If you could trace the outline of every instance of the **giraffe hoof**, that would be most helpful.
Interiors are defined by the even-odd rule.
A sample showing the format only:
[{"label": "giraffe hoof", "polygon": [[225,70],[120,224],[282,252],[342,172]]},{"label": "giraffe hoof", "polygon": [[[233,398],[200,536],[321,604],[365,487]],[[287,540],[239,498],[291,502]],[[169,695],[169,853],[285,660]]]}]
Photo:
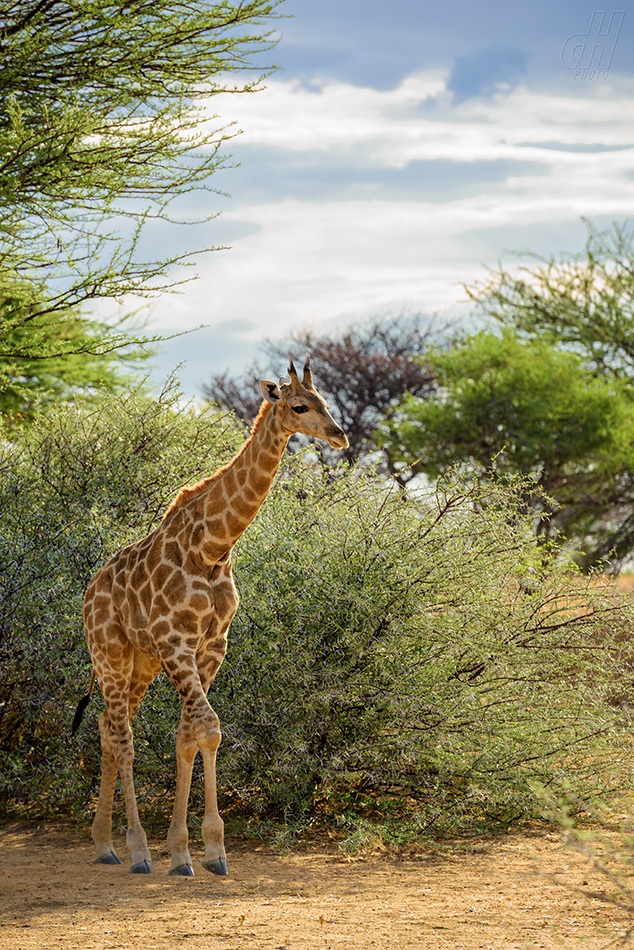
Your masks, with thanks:
[{"label": "giraffe hoof", "polygon": [[121,861],[113,851],[111,851],[93,860],[95,864],[116,865],[121,865]]},{"label": "giraffe hoof", "polygon": [[220,858],[212,861],[203,861],[202,864],[205,869],[217,875],[222,876],[227,875],[227,867],[225,859]]},{"label": "giraffe hoof", "polygon": [[150,874],[152,871],[152,866],[150,860],[145,860],[130,867],[129,873],[136,874]]},{"label": "giraffe hoof", "polygon": [[188,864],[184,864],[174,868],[170,869],[169,876],[194,876],[194,871],[192,866]]}]

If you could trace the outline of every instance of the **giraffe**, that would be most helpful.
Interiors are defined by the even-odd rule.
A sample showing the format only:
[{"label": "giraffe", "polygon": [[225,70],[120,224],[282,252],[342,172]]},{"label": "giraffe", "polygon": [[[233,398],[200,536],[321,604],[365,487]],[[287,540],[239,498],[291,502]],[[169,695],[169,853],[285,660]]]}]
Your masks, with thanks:
[{"label": "giraffe", "polygon": [[133,779],[134,748],[131,725],[148,686],[163,669],[183,701],[176,741],[177,774],[174,807],[167,838],[171,859],[170,875],[194,876],[186,819],[194,758],[200,750],[204,768],[205,801],[202,836],[205,847],[203,868],[221,876],[227,873],[222,820],[218,811],[216,788],[216,753],[221,740],[219,719],[207,700],[207,692],[225,656],[228,630],[239,604],[232,577],[231,550],[252,521],[269,492],[291,434],[300,433],[326,440],[335,449],[346,449],[347,437],[328,412],[327,404],[315,388],[307,356],[301,381],[289,356],[290,382],[259,381],[263,401],[248,438],[230,462],[192,487],[183,488],[167,510],[160,525],[149,536],[118,551],[89,582],[83,608],[84,629],[93,669],[88,693],[79,704],[72,730],[76,729],[97,679],[106,705],[99,719],[102,754],[101,784],[92,831],[97,864],[121,864],[112,840],[112,811],[117,771],[121,776],[127,816],[127,839],[132,873],[151,874],[152,866],[146,835],[139,819]]}]

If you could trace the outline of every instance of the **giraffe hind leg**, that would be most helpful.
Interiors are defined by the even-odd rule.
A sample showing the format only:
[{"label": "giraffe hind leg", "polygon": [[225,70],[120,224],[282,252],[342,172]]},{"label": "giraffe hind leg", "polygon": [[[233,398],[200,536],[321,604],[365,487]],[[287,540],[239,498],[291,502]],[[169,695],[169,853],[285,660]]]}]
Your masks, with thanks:
[{"label": "giraffe hind leg", "polygon": [[102,691],[107,706],[99,721],[102,745],[102,778],[98,804],[92,831],[96,852],[96,863],[107,864],[120,863],[112,842],[112,809],[117,771],[121,774],[125,798],[128,827],[127,840],[132,862],[130,873],[146,874],[151,872],[152,866],[146,836],[139,819],[133,777],[134,751],[131,724],[147,687],[160,669],[161,665],[128,647],[118,667],[116,688],[110,677],[103,677]]},{"label": "giraffe hind leg", "polygon": [[94,864],[119,865],[122,863],[116,853],[112,837],[112,809],[118,768],[108,740],[108,732],[105,712],[99,717],[102,751],[102,764],[100,790],[96,812],[92,827],[92,835],[96,855]]},{"label": "giraffe hind leg", "polygon": [[[147,689],[150,684],[156,677],[161,670],[161,665],[159,661],[135,650],[133,671],[130,685],[128,701],[128,719],[131,726]],[[130,873],[141,874],[151,873],[152,865],[145,834],[138,822],[138,827],[141,832],[140,840],[141,846],[145,845],[146,856],[134,862],[134,842],[130,840],[130,830],[134,832],[129,823],[128,836],[128,843],[132,856],[133,863],[130,868]],[[134,810],[136,813],[136,800],[131,774],[132,793],[134,797]]]}]

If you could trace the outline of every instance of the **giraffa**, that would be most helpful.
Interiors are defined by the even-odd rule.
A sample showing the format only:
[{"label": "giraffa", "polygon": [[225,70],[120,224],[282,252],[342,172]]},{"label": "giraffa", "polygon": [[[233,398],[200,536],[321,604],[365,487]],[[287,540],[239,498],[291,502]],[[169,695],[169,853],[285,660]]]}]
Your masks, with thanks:
[{"label": "giraffa", "polygon": [[231,550],[252,521],[270,489],[291,434],[301,433],[328,441],[332,448],[345,449],[349,440],[327,411],[327,404],[315,389],[307,356],[301,381],[289,357],[290,382],[259,381],[263,402],[246,442],[230,462],[194,486],[183,488],[167,510],[160,525],[147,537],[122,549],[93,577],[86,591],[83,614],[85,634],[93,668],[89,693],[79,704],[72,730],[78,725],[96,679],[105,700],[105,710],[99,718],[102,752],[101,784],[92,831],[97,864],[120,864],[112,841],[112,810],[117,772],[121,775],[127,818],[127,839],[132,873],[151,873],[152,867],[146,836],[140,823],[133,781],[133,739],[131,725],[148,686],[163,669],[183,700],[176,742],[177,772],[174,808],[166,842],[171,853],[171,875],[193,876],[186,819],[194,758],[200,749],[204,764],[205,808],[201,831],[205,849],[203,867],[219,876],[227,873],[222,820],[217,809],[215,757],[221,738],[219,719],[207,701],[207,692],[225,656],[228,629],[238,607],[238,596],[232,579]]}]

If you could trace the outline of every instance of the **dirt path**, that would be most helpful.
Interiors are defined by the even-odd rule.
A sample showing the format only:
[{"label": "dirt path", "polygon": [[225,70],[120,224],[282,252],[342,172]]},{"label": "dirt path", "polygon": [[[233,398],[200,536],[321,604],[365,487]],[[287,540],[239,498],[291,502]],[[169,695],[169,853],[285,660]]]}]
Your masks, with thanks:
[{"label": "dirt path", "polygon": [[[370,948],[423,948],[427,950],[517,950],[602,948],[625,931],[627,922],[622,912],[574,890],[604,892],[607,882],[574,853],[562,848],[558,835],[543,833],[510,835],[481,841],[477,853],[422,854],[400,859],[379,856],[350,860],[318,844],[284,858],[253,842],[228,841],[229,877],[216,879],[199,867],[200,851],[193,851],[196,878],[169,878],[167,856],[162,841],[152,841],[155,873],[147,877],[128,875],[126,868],[92,865],[92,846],[86,834],[50,825],[7,823],[0,827],[0,947],[15,950],[121,950],[238,950],[364,950]],[[125,844],[121,838],[120,856],[125,859]]]}]

